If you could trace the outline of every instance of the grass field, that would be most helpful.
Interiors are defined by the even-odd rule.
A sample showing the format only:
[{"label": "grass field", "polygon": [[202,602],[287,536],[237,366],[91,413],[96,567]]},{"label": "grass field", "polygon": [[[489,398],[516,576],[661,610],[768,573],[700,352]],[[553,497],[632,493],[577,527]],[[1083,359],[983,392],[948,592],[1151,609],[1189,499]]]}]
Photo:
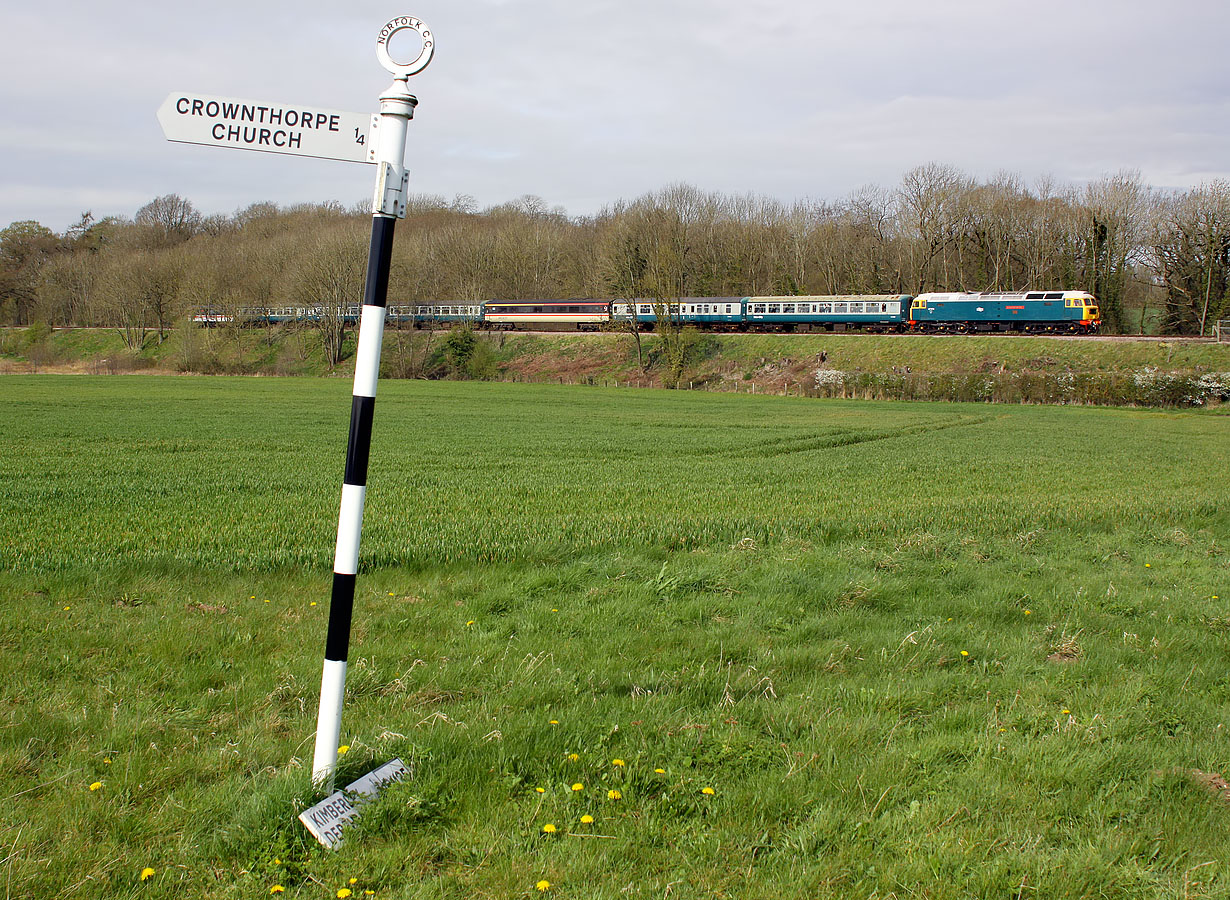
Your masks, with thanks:
[{"label": "grass field", "polygon": [[520,385],[402,382],[380,386],[343,735],[342,782],[400,755],[416,776],[389,790],[337,853],[316,846],[294,816],[315,798],[308,780],[351,385],[338,380],[5,376],[0,414],[0,675],[0,878],[7,897],[259,897],[281,885],[285,897],[519,897],[601,897],[1230,897],[1230,803],[1213,774],[1230,775],[1230,559],[1227,555],[1230,416],[1198,412],[840,401]]}]

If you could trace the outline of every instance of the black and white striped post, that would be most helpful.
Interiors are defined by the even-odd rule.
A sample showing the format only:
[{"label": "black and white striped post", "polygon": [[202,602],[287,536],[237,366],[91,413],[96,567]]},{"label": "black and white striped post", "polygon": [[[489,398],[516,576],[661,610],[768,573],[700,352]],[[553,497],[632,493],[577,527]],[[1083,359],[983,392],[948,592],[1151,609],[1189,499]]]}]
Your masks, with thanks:
[{"label": "black and white striped post", "polygon": [[[403,163],[408,125],[418,101],[408,90],[407,78],[422,70],[430,61],[435,46],[432,34],[421,20],[409,16],[392,19],[381,30],[377,43],[377,56],[384,67],[394,75],[394,83],[380,98],[380,112],[370,157],[378,167],[373,203],[373,223],[358,341],[350,423],[342,491],[312,777],[315,783],[331,791],[338,755],[345,682],[375,400],[381,353],[395,219],[405,217],[408,175]],[[389,41],[398,31],[413,30],[422,38],[422,52],[412,63],[397,64],[389,54]]]}]

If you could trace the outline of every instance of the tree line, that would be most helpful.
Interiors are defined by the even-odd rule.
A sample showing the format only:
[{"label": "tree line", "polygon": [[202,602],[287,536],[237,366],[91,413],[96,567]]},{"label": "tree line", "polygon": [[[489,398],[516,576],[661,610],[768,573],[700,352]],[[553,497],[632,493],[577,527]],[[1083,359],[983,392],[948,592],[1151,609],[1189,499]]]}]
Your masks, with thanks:
[{"label": "tree line", "polygon": [[[1108,331],[1207,335],[1218,318],[1230,315],[1230,182],[1214,181],[1186,191],[1168,192],[1146,186],[1136,172],[1122,172],[1082,186],[1060,186],[1045,178],[1032,186],[1007,173],[982,182],[943,164],[913,168],[895,188],[866,187],[840,200],[785,203],[764,196],[712,193],[682,183],[611,205],[594,216],[574,217],[532,195],[479,211],[470,197],[414,196],[395,236],[390,304],[475,303],[491,298],[642,297],[918,293],[935,290],[1081,289],[1097,295]],[[334,306],[361,303],[370,216],[366,208],[329,203],[283,207],[260,202],[230,215],[203,216],[186,198],[166,194],[145,205],[131,218],[85,214],[61,235],[33,221],[14,222],[0,232],[0,325],[111,326],[135,349],[159,339],[191,310],[286,306]],[[322,339],[340,348],[341,324],[323,323]]]}]

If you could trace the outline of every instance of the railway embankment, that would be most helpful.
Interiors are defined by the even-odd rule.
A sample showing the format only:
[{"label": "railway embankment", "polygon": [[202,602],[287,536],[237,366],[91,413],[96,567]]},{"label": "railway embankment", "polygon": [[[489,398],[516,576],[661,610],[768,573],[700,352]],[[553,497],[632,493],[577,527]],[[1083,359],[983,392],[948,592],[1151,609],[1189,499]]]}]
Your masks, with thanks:
[{"label": "railway embankment", "polygon": [[[672,350],[658,336],[609,333],[432,332],[389,330],[381,359],[383,378],[464,379],[780,394],[817,397],[1158,406],[1202,406],[1230,402],[1230,344],[1179,338],[1115,338],[826,334],[684,334]],[[49,329],[44,326],[0,331],[0,374],[43,372],[94,374],[159,373],[343,377],[352,375],[354,334],[350,335],[341,363],[327,365],[319,336],[311,329],[201,329],[185,323],[161,336],[151,332],[138,341],[116,329]]]}]

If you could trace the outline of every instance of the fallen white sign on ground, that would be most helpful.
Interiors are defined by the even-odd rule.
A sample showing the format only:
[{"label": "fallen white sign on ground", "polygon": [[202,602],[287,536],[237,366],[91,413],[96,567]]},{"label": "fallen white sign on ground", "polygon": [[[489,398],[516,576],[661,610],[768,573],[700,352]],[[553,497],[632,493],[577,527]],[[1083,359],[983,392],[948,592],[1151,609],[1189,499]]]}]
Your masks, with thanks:
[{"label": "fallen white sign on ground", "polygon": [[381,789],[389,783],[401,781],[410,773],[401,759],[394,759],[353,782],[344,789],[335,792],[314,806],[301,813],[299,818],[318,841],[331,850],[342,844],[342,828],[360,814],[362,807],[374,800]]}]

